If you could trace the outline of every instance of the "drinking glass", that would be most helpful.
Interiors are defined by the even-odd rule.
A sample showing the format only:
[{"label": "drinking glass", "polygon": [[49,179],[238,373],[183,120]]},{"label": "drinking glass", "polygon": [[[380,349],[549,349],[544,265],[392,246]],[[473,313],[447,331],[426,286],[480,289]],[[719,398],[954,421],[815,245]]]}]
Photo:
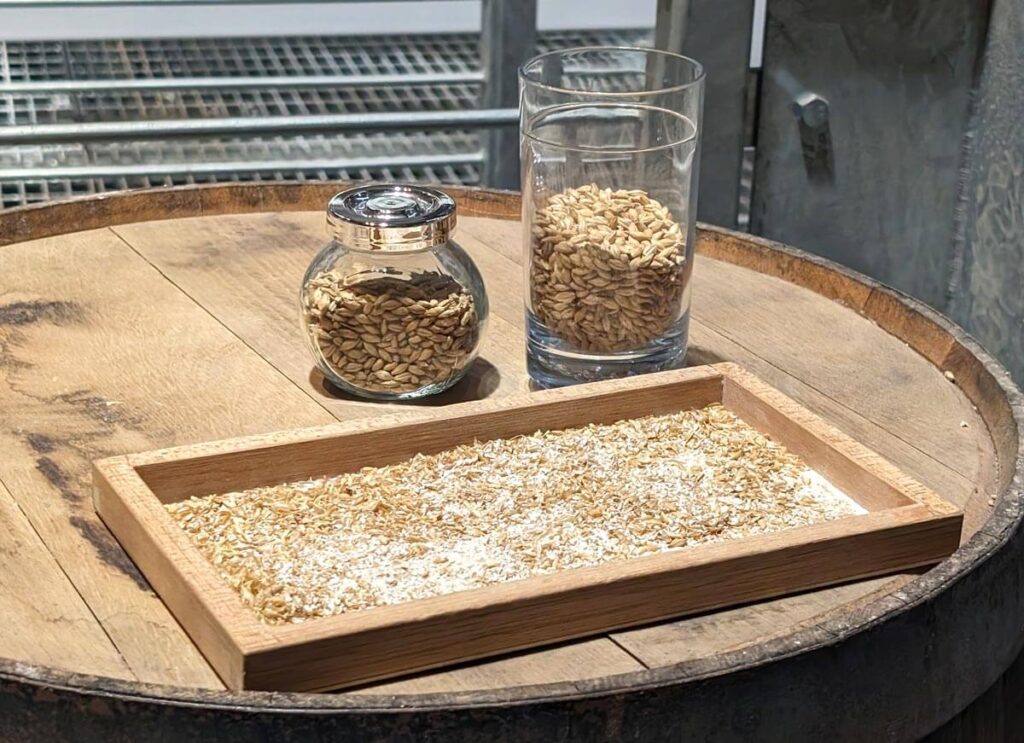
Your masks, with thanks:
[{"label": "drinking glass", "polygon": [[535,57],[520,68],[521,138],[528,370],[536,385],[547,387],[662,370],[682,363],[687,343],[698,184],[704,73],[701,64],[681,55],[649,49],[588,47],[555,51]]}]

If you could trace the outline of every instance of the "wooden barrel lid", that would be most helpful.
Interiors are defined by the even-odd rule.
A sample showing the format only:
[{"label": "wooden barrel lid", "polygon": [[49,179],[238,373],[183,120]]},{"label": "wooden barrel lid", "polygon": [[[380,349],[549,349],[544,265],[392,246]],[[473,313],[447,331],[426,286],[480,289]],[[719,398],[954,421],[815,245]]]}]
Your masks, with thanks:
[{"label": "wooden barrel lid", "polygon": [[[296,301],[300,275],[324,239],[323,207],[340,183],[189,187],[119,194],[0,212],[0,435],[6,455],[0,459],[0,546],[0,735],[211,735],[229,729],[244,735],[449,735],[468,739],[655,738],[681,730],[695,737],[798,737],[842,729],[852,737],[914,738],[950,718],[988,687],[1015,656],[1024,607],[1020,588],[1023,400],[1005,372],[962,331],[927,307],[831,263],[762,239],[709,226],[701,230],[695,274],[690,363],[736,360],[966,510],[964,541],[956,555],[925,573],[882,578],[651,626],[333,695],[227,692],[91,509],[89,460],[103,456],[376,414],[380,406],[337,397],[313,371],[298,331]],[[452,188],[461,216],[456,238],[475,257],[491,292],[492,318],[482,359],[468,378],[428,406],[525,390],[519,201],[514,193]]]}]

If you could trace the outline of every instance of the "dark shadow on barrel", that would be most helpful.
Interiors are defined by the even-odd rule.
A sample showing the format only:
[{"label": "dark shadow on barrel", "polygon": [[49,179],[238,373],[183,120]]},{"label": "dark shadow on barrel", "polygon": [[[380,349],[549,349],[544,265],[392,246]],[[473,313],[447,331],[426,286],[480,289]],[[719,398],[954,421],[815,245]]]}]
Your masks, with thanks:
[{"label": "dark shadow on barrel", "polygon": [[[637,632],[656,627],[663,628],[672,622],[663,619],[643,624],[634,625],[612,633],[600,634],[568,641],[543,645],[530,649],[495,655],[456,664],[446,665],[431,671],[422,671],[391,677],[385,680],[356,686],[351,686],[328,693],[346,693],[369,690],[384,683],[389,684],[420,677],[434,673],[443,673],[495,663],[532,652],[548,651],[562,647],[567,647],[589,639],[606,638],[618,646],[647,668],[653,668],[657,666],[645,663],[630,650],[628,641],[620,636],[625,633]],[[724,608],[680,616],[677,621],[690,621],[714,614],[724,614],[757,605],[770,612],[774,604],[790,600],[796,597],[808,595],[860,582],[864,579],[856,579],[820,588],[790,593],[775,599],[765,600],[732,605]],[[905,574],[919,575],[928,571],[931,567],[921,567],[901,571]],[[843,610],[845,606],[841,605],[828,610],[827,614],[832,614]],[[851,600],[851,605],[864,600],[860,598]],[[771,637],[761,637],[760,642],[769,641]],[[437,692],[444,690],[444,684],[439,684]],[[814,622],[818,617],[809,617],[807,622]],[[681,632],[686,632],[686,628],[681,628]],[[429,691],[421,693],[433,693]]]},{"label": "dark shadow on barrel", "polygon": [[464,377],[452,387],[442,393],[418,399],[385,402],[360,398],[339,388],[326,379],[318,368],[312,368],[309,377],[311,386],[322,397],[375,406],[392,404],[405,407],[436,407],[452,404],[486,399],[499,387],[501,379],[500,371],[491,363],[483,358],[477,358]]}]

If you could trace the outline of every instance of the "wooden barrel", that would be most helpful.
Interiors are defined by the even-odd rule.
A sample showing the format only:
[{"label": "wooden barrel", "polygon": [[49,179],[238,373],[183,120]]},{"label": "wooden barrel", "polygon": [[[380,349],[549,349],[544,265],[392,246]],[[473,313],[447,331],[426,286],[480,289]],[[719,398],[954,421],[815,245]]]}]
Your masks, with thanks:
[{"label": "wooden barrel", "polygon": [[[337,183],[195,187],[120,194],[0,213],[0,519],[0,738],[7,740],[364,740],[382,738],[409,740],[911,740],[957,717],[957,731],[972,723],[965,709],[997,681],[1019,653],[1024,623],[1020,524],[1022,505],[1021,395],[1001,368],[962,331],[926,307],[826,261],[747,235],[705,226],[698,242],[690,361],[735,360],[872,448],[967,512],[961,549],[930,571],[881,578],[612,634],[336,694],[229,693],[91,510],[89,461],[102,456],[377,414],[382,406],[337,397],[312,370],[298,332],[295,307],[299,277],[324,238],[322,209]],[[516,194],[452,189],[460,204],[459,240],[479,262],[493,301],[487,345],[471,376],[431,405],[525,390],[518,207]],[[1005,680],[998,693],[1021,691]]]}]

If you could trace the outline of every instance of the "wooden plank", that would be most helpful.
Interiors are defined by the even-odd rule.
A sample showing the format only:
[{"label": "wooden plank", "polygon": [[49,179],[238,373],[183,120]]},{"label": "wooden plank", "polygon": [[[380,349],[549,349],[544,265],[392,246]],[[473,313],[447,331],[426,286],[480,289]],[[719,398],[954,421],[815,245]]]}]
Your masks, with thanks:
[{"label": "wooden plank", "polygon": [[648,627],[614,633],[612,637],[620,645],[651,668],[663,667],[685,662],[703,663],[711,668],[721,655],[745,650],[752,646],[786,636],[801,628],[819,624],[829,613],[846,611],[848,605],[861,602],[867,598],[888,594],[906,584],[914,575],[891,575],[759,602],[755,610],[745,607],[722,610]]},{"label": "wooden plank", "polygon": [[526,685],[530,680],[545,679],[545,683],[554,683],[579,681],[579,668],[600,668],[604,677],[643,670],[645,666],[626,652],[614,654],[608,652],[609,639],[603,637],[589,640],[575,641],[559,646],[553,646],[541,651],[523,652],[494,660],[474,661],[452,670],[421,673],[401,680],[380,682],[351,691],[356,694],[381,695],[401,695],[493,690]]},{"label": "wooden plank", "polygon": [[[693,321],[691,325],[691,363],[735,360],[904,468],[964,507],[985,480],[986,459],[978,454],[992,448],[980,418],[960,389],[943,378],[931,364],[868,320],[814,292],[763,274],[698,255],[694,273]],[[460,237],[473,255],[489,248],[512,262],[522,263],[521,235],[518,222],[475,218],[462,221]],[[968,423],[967,429],[959,426],[960,419]]]},{"label": "wooden plank", "polygon": [[[298,384],[305,383],[311,365],[300,345],[291,291],[263,278],[268,275],[293,276],[296,287],[305,265],[323,238],[320,212],[307,214],[253,215],[232,218],[230,229],[221,229],[213,219],[175,221],[175,230],[161,223],[132,225],[116,228],[141,253],[263,355],[271,359]],[[916,384],[916,375],[931,379],[932,368],[907,348],[861,318],[822,297],[780,281],[782,287],[808,295],[812,299],[791,310],[785,297],[773,296],[774,306],[749,307],[751,313],[763,313],[774,326],[754,352],[703,324],[702,318],[711,315],[712,302],[702,298],[713,293],[736,304],[760,295],[748,282],[735,291],[730,284],[709,284],[702,268],[710,261],[700,256],[695,274],[697,290],[692,337],[696,361],[736,360],[886,457],[913,476],[960,505],[967,504],[969,530],[982,522],[990,508],[986,498],[975,498],[976,485],[944,464],[945,451],[938,458],[917,448],[918,414],[888,416],[883,426],[873,420],[873,412],[857,401],[857,394],[874,395],[871,375],[868,392],[862,392],[860,377],[844,378],[843,369],[804,364],[791,371],[772,362],[782,343],[805,347],[813,341],[790,333],[788,324],[793,312],[817,312],[819,304],[842,313],[835,320],[842,327],[855,322],[863,333],[889,340],[888,352],[911,359],[907,376],[891,379],[894,403],[911,411],[927,403],[933,388]],[[461,218],[456,238],[482,265],[492,301],[492,315],[502,315],[518,327],[522,321],[521,290],[521,227],[517,221],[483,218]],[[868,585],[820,595],[792,597],[784,606],[798,623],[822,611],[830,596],[837,607],[875,589]],[[760,606],[731,611],[730,646],[756,643],[765,631],[757,618]],[[873,348],[855,364],[866,371],[877,370],[886,360]],[[522,364],[521,338],[500,341],[514,363]],[[663,625],[667,637],[685,635],[696,618]],[[647,663],[667,663],[659,650],[648,654],[636,643],[629,648]],[[716,652],[720,645],[695,643],[686,648],[689,654]],[[348,418],[351,405],[330,400],[331,410]],[[417,680],[388,684],[386,688],[420,689]],[[943,394],[951,387],[941,376],[936,382]],[[642,635],[655,649],[655,629]],[[252,237],[265,235],[273,239],[252,241]],[[780,633],[787,623],[779,617]],[[493,253],[505,259],[505,264],[492,257]],[[472,673],[472,666],[455,673]],[[833,398],[846,394],[846,403]],[[972,432],[981,438],[982,426]],[[754,280],[760,275],[746,270]]]},{"label": "wooden plank", "polygon": [[[323,423],[331,418],[106,230],[4,247],[0,313],[0,407],[5,411],[0,446],[9,454],[0,460],[0,477],[140,681],[218,688],[219,680],[98,519],[89,500],[90,459],[125,452],[283,426]],[[95,671],[102,674],[110,667],[99,644]]]},{"label": "wooden plank", "polygon": [[730,367],[723,390],[723,403],[746,421],[786,447],[843,490],[856,496],[861,505],[870,510],[900,506],[911,502],[925,505],[936,514],[954,514],[959,510],[902,473],[878,455],[808,411],[746,371],[730,364],[717,367]]},{"label": "wooden plank", "polygon": [[[368,426],[361,422],[118,458],[96,465],[102,487],[97,502],[103,516],[230,686],[237,688],[320,690],[585,635],[602,630],[700,611],[849,579],[933,563],[959,544],[960,512],[815,416],[735,366],[724,364],[464,405],[407,425],[385,417]],[[719,400],[837,483],[871,513],[806,527],[489,586],[475,590],[291,624],[258,627],[253,616],[164,513],[162,503],[187,497],[214,480],[228,490],[322,474],[325,460],[335,467],[329,474],[405,460],[419,452],[435,452],[464,442],[519,435],[528,430],[579,425],[702,406]],[[226,480],[218,473],[222,460],[233,475]],[[461,639],[457,644],[437,641],[454,633]]]},{"label": "wooden plank", "polygon": [[[23,453],[0,462],[0,475],[8,479],[49,546],[87,600],[137,675],[144,681],[215,688],[222,684],[90,509],[83,506],[87,495],[90,458],[178,443],[326,422],[332,418],[264,363],[106,230],[4,248],[5,265],[18,280],[18,287],[5,286],[0,316],[17,323],[4,327],[1,400],[14,434],[0,433],[0,440]],[[586,678],[637,664],[609,640],[591,643],[589,653],[560,654],[560,677]],[[542,652],[530,662],[496,663],[497,679],[516,679],[519,684],[542,683],[550,678]],[[145,333],[146,324],[162,328],[166,317],[174,318],[174,328],[162,334]],[[107,666],[99,650],[95,672],[103,674]],[[459,672],[438,676],[459,684]],[[31,373],[32,367],[47,369],[45,376]],[[480,671],[469,671],[469,678],[487,676]],[[260,397],[247,394],[250,389],[262,389]],[[77,354],[63,352],[71,342]]]},{"label": "wooden plank", "polygon": [[[693,363],[718,361],[727,359],[735,361],[773,386],[833,423],[841,430],[875,451],[884,453],[887,459],[914,478],[965,510],[965,536],[971,535],[984,523],[991,511],[987,486],[983,483],[975,483],[914,446],[912,434],[906,440],[890,433],[879,425],[761,357],[696,320],[691,326],[691,343],[690,358]],[[984,454],[984,442],[979,442],[979,451]]]},{"label": "wooden plank", "polygon": [[3,568],[0,574],[0,657],[38,665],[57,667],[67,670],[122,679],[135,679],[133,674],[71,583],[16,504],[7,489],[0,483],[0,553],[3,557]]},{"label": "wooden plank", "polygon": [[[301,278],[312,258],[325,242],[323,213],[317,212],[225,216],[176,220],[174,230],[159,222],[126,225],[114,228],[117,234],[258,353],[338,417],[345,418],[379,414],[383,403],[365,401],[325,388],[320,372],[315,370],[300,331],[297,299]],[[505,280],[504,264],[497,266],[489,254],[473,255],[485,277],[492,309],[480,358],[464,379],[442,395],[390,405],[394,408],[430,407],[526,390],[525,359],[517,326],[522,313],[518,282]],[[516,322],[510,322],[510,313],[504,309],[516,305]]]},{"label": "wooden plank", "polygon": [[981,422],[965,396],[925,359],[908,350],[905,344],[839,304],[825,300],[809,290],[720,261],[704,260],[695,272],[694,301],[701,322],[794,375],[821,388],[826,383],[831,396],[848,407],[864,411],[888,430],[910,429],[916,446],[971,480],[978,481],[978,433],[958,425],[961,420]]},{"label": "wooden plank", "polygon": [[226,683],[236,689],[242,685],[244,673],[239,642],[264,643],[270,639],[252,613],[242,603],[240,598],[226,586],[212,565],[188,543],[188,537],[166,514],[124,456],[102,460],[94,464],[95,504],[97,511],[139,568]]}]

